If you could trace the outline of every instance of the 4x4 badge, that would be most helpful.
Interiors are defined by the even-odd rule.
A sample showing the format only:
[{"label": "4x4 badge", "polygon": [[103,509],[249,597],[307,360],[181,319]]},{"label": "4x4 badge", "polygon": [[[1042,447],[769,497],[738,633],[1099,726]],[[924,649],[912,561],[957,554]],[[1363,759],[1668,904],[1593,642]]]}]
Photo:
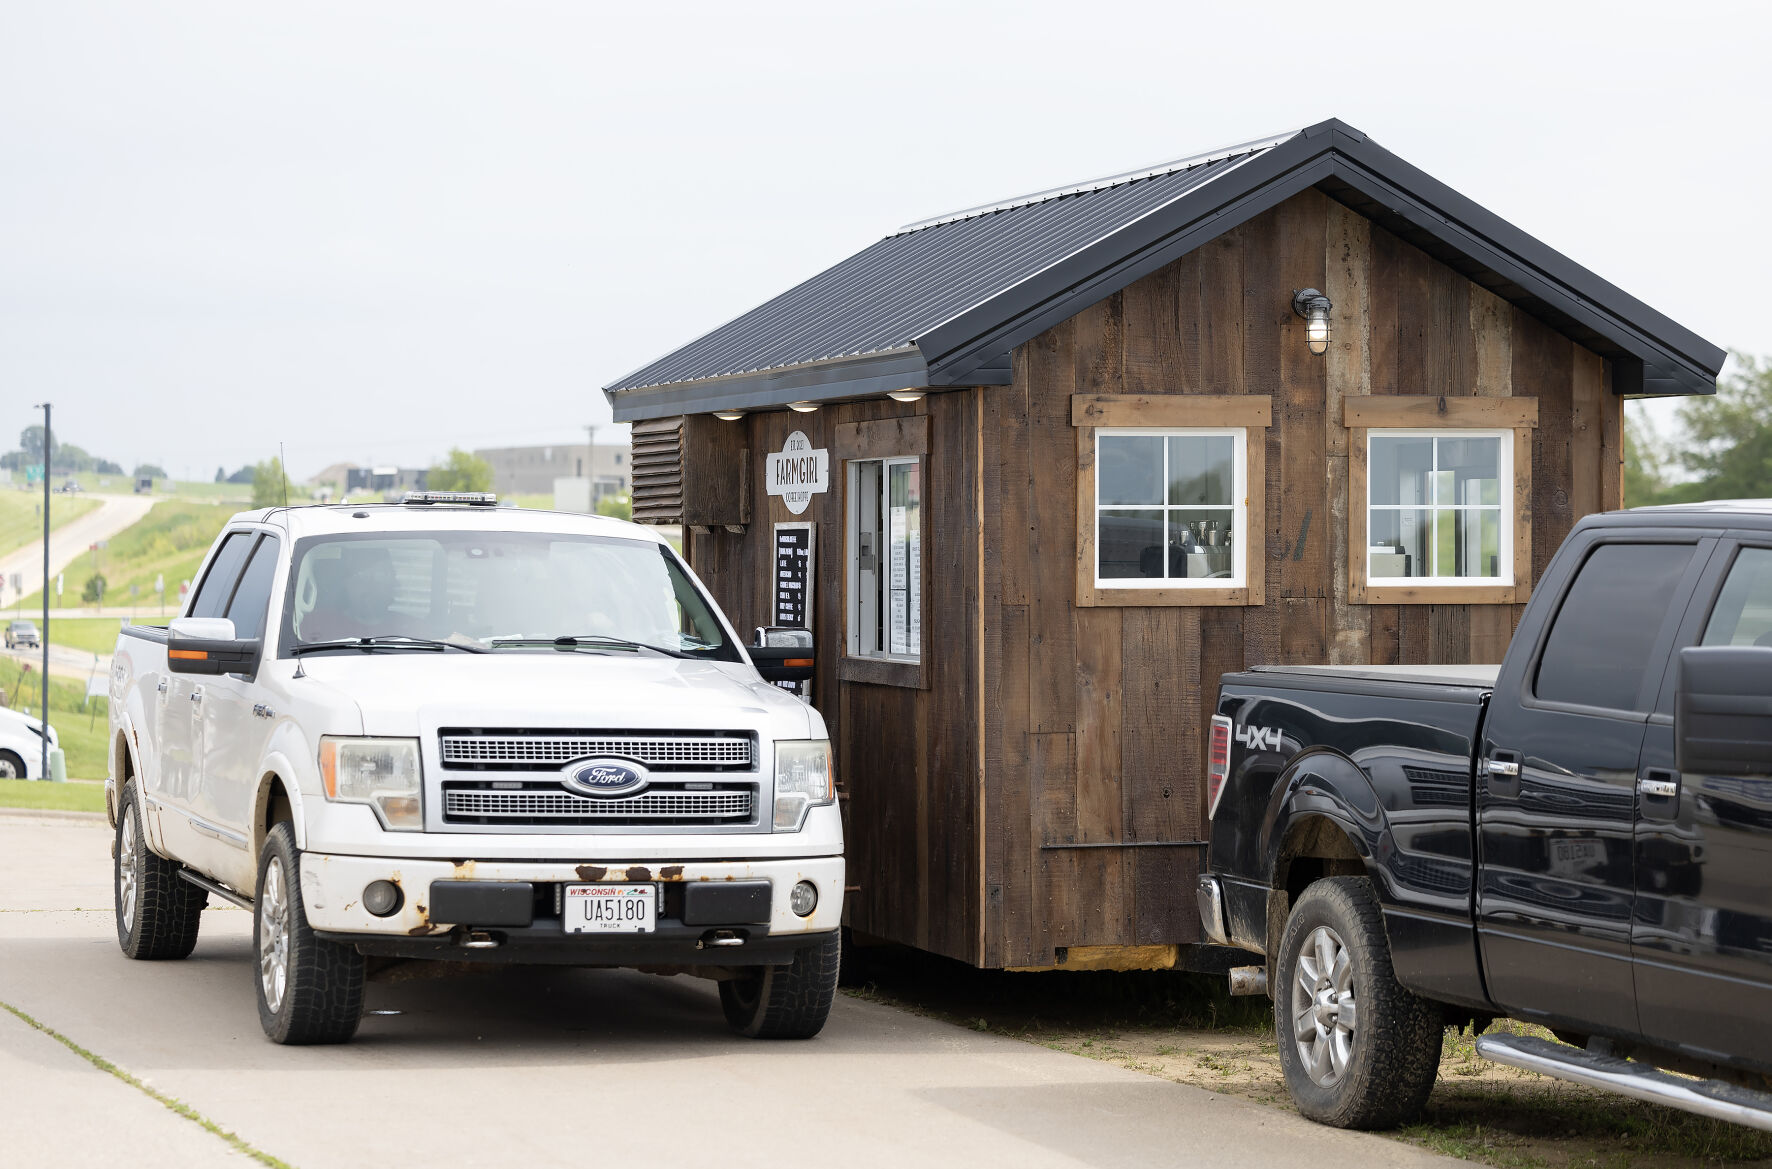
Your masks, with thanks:
[{"label": "4x4 badge", "polygon": [[1282,738],[1280,730],[1276,728],[1252,726],[1239,726],[1234,732],[1235,740],[1250,750],[1258,751],[1267,750],[1279,750],[1282,744]]}]

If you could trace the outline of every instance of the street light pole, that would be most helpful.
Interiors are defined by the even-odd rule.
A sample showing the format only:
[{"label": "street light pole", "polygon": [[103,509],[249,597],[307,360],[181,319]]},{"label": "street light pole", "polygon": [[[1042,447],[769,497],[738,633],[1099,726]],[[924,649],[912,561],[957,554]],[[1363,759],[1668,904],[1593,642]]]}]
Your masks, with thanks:
[{"label": "street light pole", "polygon": [[41,634],[42,670],[40,677],[41,765],[40,780],[49,779],[49,646],[50,507],[51,449],[51,404],[46,402],[41,405],[44,412],[44,432],[42,445],[44,494],[43,519],[43,626]]}]

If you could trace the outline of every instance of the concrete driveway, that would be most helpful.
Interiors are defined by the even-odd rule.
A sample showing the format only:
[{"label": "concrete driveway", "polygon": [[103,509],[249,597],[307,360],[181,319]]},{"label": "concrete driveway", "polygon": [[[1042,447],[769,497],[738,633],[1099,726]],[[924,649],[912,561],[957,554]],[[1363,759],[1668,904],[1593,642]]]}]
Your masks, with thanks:
[{"label": "concrete driveway", "polygon": [[728,1035],[710,982],[611,971],[511,970],[373,984],[360,1037],[344,1048],[279,1048],[261,1037],[250,986],[250,916],[232,907],[208,910],[196,954],[181,963],[130,962],[117,950],[111,909],[109,831],[99,825],[0,816],[0,1005],[0,1099],[9,1118],[1,1160],[21,1164],[253,1165],[246,1154],[16,1018],[18,1011],[289,1166],[437,1165],[452,1168],[513,1165],[840,1166],[1257,1166],[1304,1160],[1315,1169],[1453,1164],[1397,1142],[1320,1128],[1289,1114],[998,1036],[977,1033],[842,996],[824,1034],[808,1043],[756,1043]]}]

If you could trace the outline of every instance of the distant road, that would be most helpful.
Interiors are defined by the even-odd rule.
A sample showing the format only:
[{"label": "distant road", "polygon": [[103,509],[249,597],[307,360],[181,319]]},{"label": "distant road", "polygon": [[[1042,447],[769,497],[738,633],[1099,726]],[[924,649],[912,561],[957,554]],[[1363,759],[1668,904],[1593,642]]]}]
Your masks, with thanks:
[{"label": "distant road", "polygon": [[[92,495],[101,504],[98,508],[60,526],[50,533],[50,576],[60,573],[93,543],[109,539],[142,519],[157,500],[151,496],[123,495]],[[18,598],[10,590],[10,577],[16,572],[22,577],[25,594],[33,593],[42,583],[44,543],[40,540],[0,557],[0,578],[8,582],[3,599],[8,603]],[[76,601],[82,582],[70,582]]]}]

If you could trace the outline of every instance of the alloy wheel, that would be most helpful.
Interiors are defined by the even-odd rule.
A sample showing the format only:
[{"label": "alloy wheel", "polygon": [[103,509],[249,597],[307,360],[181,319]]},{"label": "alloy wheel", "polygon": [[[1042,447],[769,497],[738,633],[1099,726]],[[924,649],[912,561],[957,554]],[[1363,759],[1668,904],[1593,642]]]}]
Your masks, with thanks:
[{"label": "alloy wheel", "polygon": [[259,958],[261,982],[266,1005],[273,1014],[279,1012],[287,991],[290,939],[288,898],[282,858],[273,856],[267,866],[258,903],[259,923]]},{"label": "alloy wheel", "polygon": [[1340,936],[1327,926],[1319,926],[1306,938],[1300,951],[1290,998],[1296,1048],[1302,1064],[1313,1081],[1321,1087],[1332,1087],[1341,1080],[1351,1064],[1357,1019],[1357,1007],[1352,985],[1352,956]]},{"label": "alloy wheel", "polygon": [[126,934],[133,929],[136,913],[136,901],[138,888],[137,853],[139,847],[135,809],[132,803],[125,805],[119,836],[117,867],[118,896],[123,930]]}]

